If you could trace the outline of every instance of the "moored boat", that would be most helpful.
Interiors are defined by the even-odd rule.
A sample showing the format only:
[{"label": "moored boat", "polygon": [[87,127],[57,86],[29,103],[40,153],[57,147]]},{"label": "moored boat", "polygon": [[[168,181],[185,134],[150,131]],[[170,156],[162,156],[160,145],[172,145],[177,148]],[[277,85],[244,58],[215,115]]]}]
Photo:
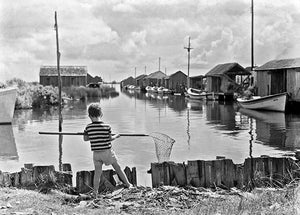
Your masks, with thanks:
[{"label": "moored boat", "polygon": [[0,89],[0,124],[12,123],[11,122],[13,117],[15,105],[16,100],[17,90],[16,88],[3,88],[5,89]]},{"label": "moored boat", "polygon": [[189,88],[187,91],[188,97],[192,99],[205,99],[206,97],[206,93],[200,90],[192,88]]},{"label": "moored boat", "polygon": [[251,99],[249,99],[237,98],[237,101],[240,106],[244,108],[258,110],[263,110],[278,111],[285,112],[287,96],[287,93],[281,93],[277,94],[260,97],[255,97]]}]

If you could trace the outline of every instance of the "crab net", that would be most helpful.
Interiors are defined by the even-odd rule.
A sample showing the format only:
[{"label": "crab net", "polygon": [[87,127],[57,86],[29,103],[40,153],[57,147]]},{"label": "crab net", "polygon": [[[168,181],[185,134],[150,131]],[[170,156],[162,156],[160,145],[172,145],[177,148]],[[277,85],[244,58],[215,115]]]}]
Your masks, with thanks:
[{"label": "crab net", "polygon": [[173,145],[175,142],[175,140],[168,136],[168,135],[157,132],[154,132],[149,135],[150,136],[153,138],[155,145],[156,155],[159,163],[166,162],[164,161],[169,161]]}]

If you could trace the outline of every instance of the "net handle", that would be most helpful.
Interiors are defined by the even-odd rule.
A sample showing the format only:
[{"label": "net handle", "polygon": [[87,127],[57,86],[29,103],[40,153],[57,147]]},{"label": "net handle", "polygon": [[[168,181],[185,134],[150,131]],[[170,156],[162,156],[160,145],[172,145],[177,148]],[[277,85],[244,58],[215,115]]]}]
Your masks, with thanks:
[{"label": "net handle", "polygon": [[[39,134],[46,135],[82,135],[80,136],[84,135],[84,132],[39,132]],[[151,136],[147,134],[133,133],[119,133],[120,136]]]}]

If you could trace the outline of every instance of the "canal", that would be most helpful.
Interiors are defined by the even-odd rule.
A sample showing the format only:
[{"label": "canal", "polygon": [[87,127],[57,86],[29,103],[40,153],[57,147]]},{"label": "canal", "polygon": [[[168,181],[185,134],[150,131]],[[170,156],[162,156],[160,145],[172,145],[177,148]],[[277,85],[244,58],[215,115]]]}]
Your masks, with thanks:
[{"label": "canal", "polygon": [[[92,102],[100,102],[103,109],[103,120],[111,125],[114,133],[135,133],[150,134],[154,132],[158,132],[168,135],[175,140],[169,159],[176,162],[186,162],[187,160],[214,159],[218,156],[224,156],[231,159],[236,163],[242,163],[249,155],[254,157],[263,155],[278,156],[289,154],[300,147],[300,115],[271,112],[260,112],[241,109],[234,103],[230,103],[214,101],[192,101],[181,96],[148,94],[131,91],[120,91],[119,85],[115,85],[116,89],[121,94],[114,98],[89,100],[85,102],[77,101],[69,102],[63,109],[63,131],[70,132],[82,132],[89,121],[87,114],[87,106]],[[47,110],[16,110],[12,125],[0,125],[0,170],[10,172],[19,171],[24,163],[32,163],[36,165],[45,165],[54,164],[57,170],[60,163],[72,163],[73,172],[83,170],[93,170],[92,155],[88,141],[84,142],[82,136],[64,136],[60,145],[58,136],[40,135],[38,131],[58,131],[58,116],[57,109],[53,108]],[[152,137],[121,137],[112,143],[119,159],[121,166],[137,167],[138,185],[151,186],[151,179],[147,171],[150,167],[150,162],[157,162],[157,152]],[[163,146],[158,146],[163,150]]]}]

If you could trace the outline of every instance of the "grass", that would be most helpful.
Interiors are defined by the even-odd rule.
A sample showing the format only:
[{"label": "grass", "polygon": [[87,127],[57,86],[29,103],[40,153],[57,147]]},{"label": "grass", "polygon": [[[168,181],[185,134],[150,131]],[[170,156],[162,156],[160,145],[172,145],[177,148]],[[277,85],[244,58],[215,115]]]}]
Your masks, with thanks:
[{"label": "grass", "polygon": [[115,91],[115,88],[105,85],[103,85],[99,87],[101,88],[87,88],[82,86],[78,87],[73,87],[75,86],[69,87],[65,87],[61,90],[66,93],[67,96],[72,98],[75,99],[85,100],[88,98],[93,98],[97,97],[104,98],[115,97],[119,95],[119,93]]},{"label": "grass", "polygon": [[[160,189],[144,189],[141,196],[131,202],[131,201],[137,193],[133,192],[128,196],[126,200],[103,198],[95,203],[95,201],[83,201],[80,203],[66,203],[62,197],[58,192],[51,192],[48,194],[43,194],[33,191],[18,189],[0,188],[0,214],[22,214],[26,213],[31,214],[92,214],[108,214],[112,215],[117,214],[164,214],[168,215],[175,214],[193,215],[200,214],[229,215],[240,214],[244,215],[249,214],[266,214],[275,215],[284,214],[291,215],[300,213],[300,189],[299,184],[278,189],[272,188],[257,188],[250,192],[242,192],[237,190],[232,192],[224,191],[218,191],[214,192],[208,191],[199,192],[194,195],[186,195],[184,189],[180,189],[173,193],[172,197],[169,196],[170,190],[166,188],[166,193],[161,193]],[[182,201],[188,204],[184,208],[175,205],[182,205]],[[153,195],[153,201],[148,202]],[[157,199],[158,195],[163,198]],[[168,203],[173,202],[172,206]]]}]

